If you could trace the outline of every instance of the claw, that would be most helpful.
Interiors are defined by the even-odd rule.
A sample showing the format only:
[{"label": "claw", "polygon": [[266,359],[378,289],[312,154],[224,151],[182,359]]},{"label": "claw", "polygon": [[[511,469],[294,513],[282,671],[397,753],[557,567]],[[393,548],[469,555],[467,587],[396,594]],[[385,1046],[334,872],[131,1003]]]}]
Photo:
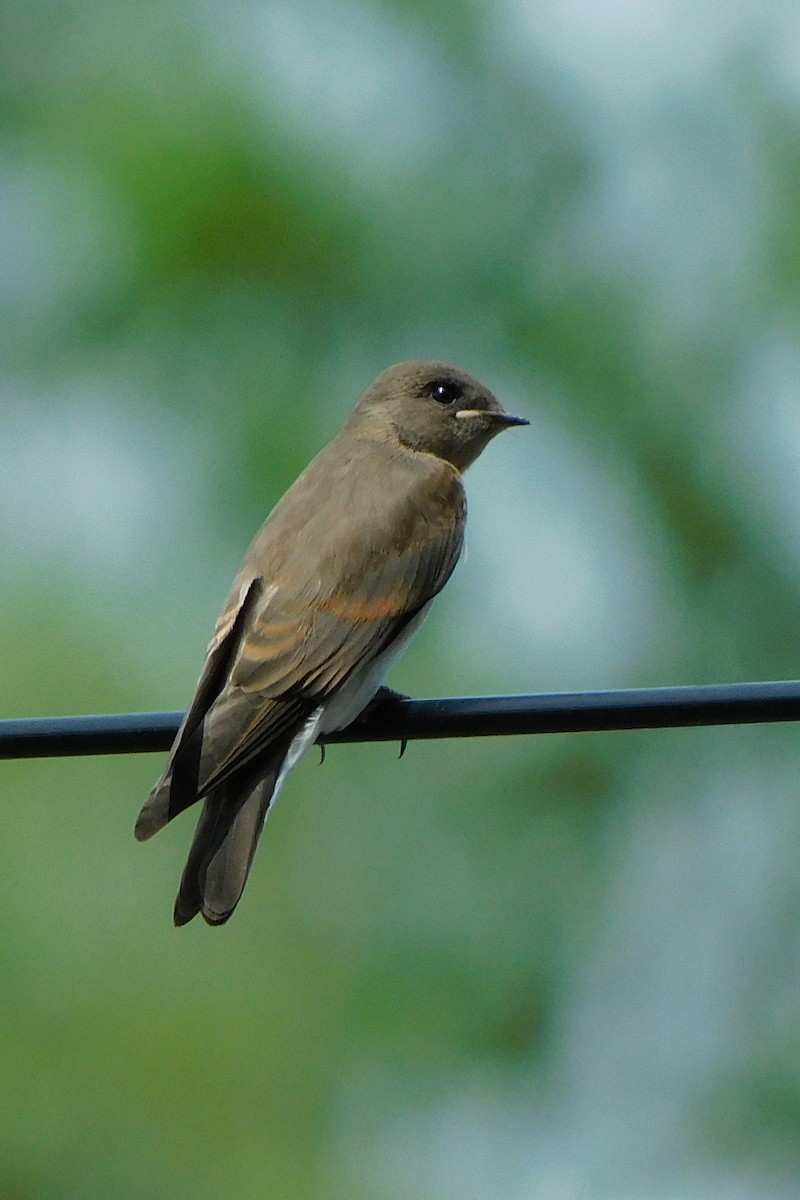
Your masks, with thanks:
[{"label": "claw", "polygon": [[402,739],[400,743],[400,749],[398,757],[398,762],[404,756],[408,743],[408,739]]},{"label": "claw", "polygon": [[326,753],[326,745],[322,742],[319,746],[320,752],[320,760],[319,765],[323,765],[325,761]]}]

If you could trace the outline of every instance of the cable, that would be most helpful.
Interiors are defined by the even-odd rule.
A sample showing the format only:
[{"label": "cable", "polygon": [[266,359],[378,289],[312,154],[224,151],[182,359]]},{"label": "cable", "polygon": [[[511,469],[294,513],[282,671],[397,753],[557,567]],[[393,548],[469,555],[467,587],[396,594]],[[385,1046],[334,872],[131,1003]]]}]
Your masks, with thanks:
[{"label": "cable", "polygon": [[[376,705],[369,715],[343,730],[320,739],[326,743],[415,740],[420,739],[665,728],[727,724],[800,721],[800,681],[787,681],[610,691],[417,700],[392,698]],[[0,759],[153,752],[170,748],[183,714],[178,712],[151,713],[17,719],[0,721]]]}]

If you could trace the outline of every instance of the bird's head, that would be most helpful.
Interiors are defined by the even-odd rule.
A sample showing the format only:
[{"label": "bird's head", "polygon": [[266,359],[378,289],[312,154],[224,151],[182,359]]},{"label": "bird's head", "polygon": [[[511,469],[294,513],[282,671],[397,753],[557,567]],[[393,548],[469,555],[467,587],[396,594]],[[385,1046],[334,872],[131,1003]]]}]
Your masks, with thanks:
[{"label": "bird's head", "polygon": [[462,472],[470,465],[498,432],[515,425],[528,425],[528,419],[507,412],[487,387],[457,367],[436,361],[410,361],[394,365],[382,373],[363,395],[355,411],[356,418],[378,423],[389,433],[393,432],[402,444],[416,451],[432,454],[451,463]]}]

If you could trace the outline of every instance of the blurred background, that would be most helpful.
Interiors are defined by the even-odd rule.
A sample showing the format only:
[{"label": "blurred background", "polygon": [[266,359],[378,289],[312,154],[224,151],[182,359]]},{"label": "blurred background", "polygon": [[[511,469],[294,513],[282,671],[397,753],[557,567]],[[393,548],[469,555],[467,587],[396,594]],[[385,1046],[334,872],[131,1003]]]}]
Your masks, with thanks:
[{"label": "blurred background", "polygon": [[[215,617],[247,544],[269,509],[382,368],[405,357],[443,357],[477,374],[532,425],[497,441],[469,474],[470,552],[389,682],[416,696],[776,679],[800,675],[800,206],[800,8],[789,0],[486,2],[95,3],[4,3],[0,41],[0,717],[180,708],[189,701]],[[171,928],[171,906],[194,822],[190,813],[145,847],[133,842],[133,821],[164,756],[0,763],[3,934],[0,955],[0,1195],[11,1200],[250,1197],[304,1200],[772,1200],[796,1197],[800,1157],[800,730],[776,726],[425,743],[331,748],[321,769],[310,756],[272,814],[243,903],[226,929]]]}]

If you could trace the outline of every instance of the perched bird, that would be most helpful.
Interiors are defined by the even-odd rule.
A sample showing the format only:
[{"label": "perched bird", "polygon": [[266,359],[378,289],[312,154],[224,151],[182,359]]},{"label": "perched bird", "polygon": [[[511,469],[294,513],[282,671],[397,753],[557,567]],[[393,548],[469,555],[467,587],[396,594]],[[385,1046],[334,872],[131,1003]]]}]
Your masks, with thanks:
[{"label": "perched bird", "polygon": [[204,803],[175,902],[174,923],[182,926],[198,913],[212,926],[227,922],[241,897],[267,813],[286,778],[320,734],[347,726],[374,697],[388,668],[420,625],[454,568],[462,548],[467,506],[461,474],[500,430],[529,421],[506,412],[488,389],[461,370],[443,363],[411,361],[389,367],[363,394],[341,432],[319,453],[275,507],[253,541],[218,620],[195,695],[178,732],[165,769],[137,818],[136,839],[145,840],[198,799]]}]

